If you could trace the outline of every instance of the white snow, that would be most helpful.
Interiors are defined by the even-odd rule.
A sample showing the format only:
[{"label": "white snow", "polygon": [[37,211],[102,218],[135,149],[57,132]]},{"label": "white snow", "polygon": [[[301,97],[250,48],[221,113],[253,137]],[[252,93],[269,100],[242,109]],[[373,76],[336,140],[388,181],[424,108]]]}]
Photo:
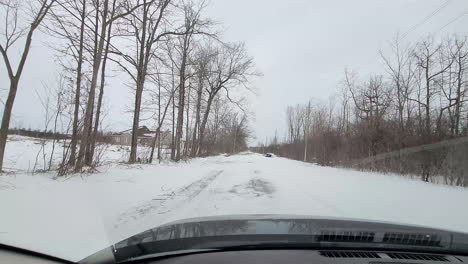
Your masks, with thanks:
[{"label": "white snow", "polygon": [[[4,170],[10,172],[30,172],[44,169],[44,161],[46,169],[52,152],[53,144],[52,140],[47,140],[15,135],[10,135],[8,138],[5,154],[4,165]],[[104,145],[98,144],[97,147],[96,153],[103,153],[103,163],[124,161],[129,151],[129,146]],[[64,148],[63,147],[63,141],[55,142],[55,146],[53,154],[52,166],[56,166],[61,160]]]},{"label": "white snow", "polygon": [[[0,176],[0,243],[9,244],[76,261],[110,245],[137,233],[171,221],[203,216],[243,214],[290,214],[354,218],[411,224],[468,232],[468,212],[463,206],[468,203],[468,189],[431,184],[396,176],[325,167],[276,157],[270,159],[255,153],[243,153],[232,156],[220,156],[195,159],[187,162],[146,165],[128,165],[113,163],[96,174],[54,179],[54,174],[7,174]],[[9,142],[9,150],[18,148],[25,152],[32,146],[28,138],[14,143]],[[113,156],[123,155],[117,148]],[[25,159],[19,163],[26,164]]]}]

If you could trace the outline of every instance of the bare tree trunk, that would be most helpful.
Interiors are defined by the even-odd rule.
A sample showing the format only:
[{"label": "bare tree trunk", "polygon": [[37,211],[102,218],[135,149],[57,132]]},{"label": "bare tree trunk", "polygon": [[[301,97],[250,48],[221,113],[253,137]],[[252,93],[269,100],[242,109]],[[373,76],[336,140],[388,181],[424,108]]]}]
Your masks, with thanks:
[{"label": "bare tree trunk", "polygon": [[187,102],[186,113],[186,133],[185,138],[184,153],[184,157],[188,156],[187,155],[190,144],[189,143],[189,124],[189,119],[190,101],[190,97],[191,89],[189,85],[188,88]]},{"label": "bare tree trunk", "polygon": [[211,96],[208,98],[207,105],[200,128],[200,132],[198,140],[197,148],[197,152],[196,155],[200,155],[203,142],[205,134],[205,130],[209,115],[210,112],[213,99]]},{"label": "bare tree trunk", "polygon": [[[54,120],[54,127],[53,132],[54,134],[52,144],[52,149],[50,155],[48,167],[48,170],[51,170],[54,152],[57,139],[57,132],[58,120],[60,115],[62,111],[62,91],[61,91],[63,87],[61,85],[60,87],[57,96],[57,100],[56,105],[57,107]],[[62,85],[62,83],[59,84]]]},{"label": "bare tree trunk", "polygon": [[102,103],[105,85],[105,80],[106,66],[109,52],[111,37],[112,27],[112,23],[109,23],[108,28],[107,36],[106,45],[104,53],[104,56],[102,60],[101,74],[100,87],[97,105],[96,108],[96,112],[94,130],[91,137],[91,143],[90,158],[92,162],[93,158],[93,157],[95,149],[96,139],[98,132]]},{"label": "bare tree trunk", "polygon": [[[161,145],[160,147],[161,139],[161,129],[167,113],[167,111],[172,100],[173,100],[174,95],[172,92],[171,98],[170,96],[169,100],[166,105],[163,113],[161,118],[160,108],[158,111],[158,126],[156,130],[156,134],[152,142],[152,147],[150,155],[149,162],[151,163],[153,159],[155,146],[156,146],[156,142],[158,142],[158,159],[161,159],[160,155],[161,155],[160,151]],[[160,105],[160,97],[159,95],[158,102],[159,107]]]},{"label": "bare tree trunk", "polygon": [[179,161],[181,157],[181,144],[183,129],[183,121],[185,101],[185,84],[186,78],[185,74],[187,57],[188,49],[188,39],[189,35],[187,33],[184,37],[184,41],[182,55],[182,59],[180,68],[179,79],[179,97],[178,112],[177,123],[175,143],[176,152],[175,161]]},{"label": "bare tree trunk", "polygon": [[[83,125],[83,132],[78,155],[77,161],[75,167],[75,171],[80,171],[83,166],[84,161],[87,165],[91,165],[89,159],[90,153],[87,151],[90,146],[90,137],[91,133],[93,112],[94,106],[95,92],[97,84],[97,80],[100,66],[102,58],[102,53],[104,46],[104,41],[106,37],[106,31],[108,7],[108,0],[104,0],[104,7],[100,33],[100,38],[97,40],[93,62],[93,66],[91,82],[85,113]],[[99,1],[96,1],[96,17],[100,16],[99,15]],[[98,33],[97,27],[95,34],[99,34]]]},{"label": "bare tree trunk", "polygon": [[[151,148],[150,156],[148,162],[149,163],[151,164],[153,160],[154,152],[156,146],[159,138],[160,138],[160,127],[157,128],[159,129],[156,129],[155,135],[152,141]],[[159,125],[159,121],[158,119],[158,123]]]},{"label": "bare tree trunk", "polygon": [[172,84],[172,88],[174,95],[174,97],[172,101],[172,121],[171,140],[171,160],[174,160],[175,158],[175,83],[174,70],[174,66],[173,64],[171,68]]},{"label": "bare tree trunk", "polygon": [[[161,142],[162,144],[161,138],[161,134],[159,134],[158,139],[158,149],[157,158],[159,163],[160,163],[162,158],[161,155],[161,149],[162,145]],[[159,133],[161,133],[160,131]]]},{"label": "bare tree trunk", "polygon": [[[96,87],[88,92],[88,103],[92,100],[92,105],[88,114],[89,116],[89,122],[85,127],[84,125],[83,131],[87,133],[87,137],[88,141],[84,146],[84,164],[91,166],[92,162],[91,153],[92,149],[93,133],[93,118],[94,114],[95,98],[97,83],[98,71],[99,67],[96,70]],[[95,12],[94,45],[94,56],[97,56],[98,52],[99,43],[100,43],[98,34],[99,30],[99,13],[100,1],[98,0],[94,3],[96,8]],[[93,73],[94,75],[94,70]]]},{"label": "bare tree trunk", "polygon": [[199,133],[200,121],[201,106],[202,92],[203,91],[202,76],[200,76],[199,79],[199,86],[197,92],[196,114],[195,121],[194,129],[193,133],[192,142],[191,157],[194,157],[197,153],[198,152],[197,133]]},{"label": "bare tree trunk", "polygon": [[17,90],[18,86],[18,79],[17,81],[15,77],[13,80],[10,80],[10,86],[8,95],[7,99],[5,103],[4,110],[0,132],[0,173],[3,168],[3,162],[5,149],[6,145],[9,126],[11,115],[12,110]]},{"label": "bare tree trunk", "polygon": [[143,0],[143,12],[142,16],[136,19],[141,20],[141,28],[138,30],[142,32],[141,37],[137,34],[136,38],[138,43],[137,59],[138,58],[136,65],[137,74],[136,79],[136,86],[134,112],[132,130],[131,148],[129,160],[129,163],[133,163],[137,161],[137,156],[139,121],[141,109],[142,97],[147,74],[148,64],[153,53],[152,47],[165,33],[156,36],[156,32],[163,17],[164,12],[171,0],[160,1],[159,12],[156,20],[154,20],[152,15],[157,13],[155,12],[150,12],[150,8],[156,1],[149,1]]},{"label": "bare tree trunk", "polygon": [[236,149],[237,135],[238,130],[237,125],[237,118],[238,117],[234,118],[234,131],[233,144],[232,153],[236,153]]},{"label": "bare tree trunk", "polygon": [[[161,85],[158,85],[158,118],[159,126],[160,128],[162,123],[161,116]],[[160,163],[161,160],[161,129],[158,129],[158,151],[157,158]],[[167,106],[170,104],[168,103],[166,107],[165,110],[165,114],[166,112],[168,107]],[[154,149],[154,145],[152,151],[152,155],[153,157]],[[152,156],[151,158],[150,163],[152,162]]]},{"label": "bare tree trunk", "polygon": [[78,134],[79,111],[80,105],[81,87],[83,58],[84,40],[85,14],[86,16],[86,0],[83,0],[82,10],[80,19],[81,19],[78,56],[77,67],[76,84],[75,95],[74,110],[73,121],[72,136],[70,145],[70,157],[67,163],[71,166],[75,166],[77,144],[79,135]]},{"label": "bare tree trunk", "polygon": [[91,141],[93,134],[93,119],[95,109],[94,108],[94,103],[93,106],[91,109],[90,117],[91,117],[89,124],[89,127],[85,130],[88,131],[88,139],[89,139],[88,143],[85,147],[85,159],[84,157],[85,163],[86,165],[91,166],[92,164],[92,157],[91,150],[92,152],[91,145]]},{"label": "bare tree trunk", "polygon": [[[156,134],[154,138],[153,139],[151,151],[149,161],[149,163],[152,163],[153,159],[154,151],[156,145],[157,139],[159,144],[160,140],[158,140],[160,137],[160,124],[162,123],[161,120],[161,85],[162,84],[158,83],[158,129],[156,130]],[[160,147],[158,143],[158,160],[160,157],[160,153],[159,149]]]},{"label": "bare tree trunk", "polygon": [[[161,162],[161,126],[163,122],[162,123],[161,116],[161,85],[158,85],[158,121],[160,125],[159,124],[158,135],[158,161]],[[165,117],[167,110],[168,105],[169,107],[169,102],[166,106],[166,109],[164,109],[164,115]],[[153,153],[154,151],[154,146],[152,151]],[[152,157],[150,163],[153,161]],[[150,155],[153,156],[153,154]]]},{"label": "bare tree trunk", "polygon": [[431,128],[430,109],[430,104],[431,92],[430,88],[429,69],[429,65],[427,65],[425,70],[426,84],[426,93],[425,112],[425,143],[429,143],[430,138],[431,134]]},{"label": "bare tree trunk", "polygon": [[309,100],[307,107],[307,108],[304,114],[305,114],[304,123],[304,156],[303,161],[306,162],[307,162],[308,143],[310,125],[311,107],[311,103]]},{"label": "bare tree trunk", "polygon": [[134,111],[132,129],[131,146],[131,150],[129,159],[128,163],[135,163],[137,160],[137,151],[139,123],[139,119],[141,106],[141,102],[142,88],[141,84],[137,84],[137,88],[135,98],[135,104],[134,102],[135,107]]},{"label": "bare tree trunk", "polygon": [[179,161],[181,156],[181,143],[183,126],[184,102],[185,94],[183,84],[180,84],[179,89],[179,97],[178,110],[177,121],[175,139],[175,150],[176,152],[174,161]]},{"label": "bare tree trunk", "polygon": [[464,46],[465,42],[463,42],[460,47],[458,45],[457,58],[458,69],[457,74],[457,84],[456,99],[455,120],[455,135],[458,136],[460,135],[460,120],[462,105],[462,85],[464,81],[463,74],[466,69],[465,64],[464,66],[464,61],[468,55],[468,52],[463,54],[464,55],[461,54],[462,50],[463,45]]},{"label": "bare tree trunk", "polygon": [[132,132],[131,143],[131,150],[130,154],[129,163],[135,163],[137,160],[137,149],[138,141],[139,121],[142,95],[143,89],[143,85],[140,79],[140,81],[137,85],[136,89],[135,102],[134,104],[135,106],[133,118]]}]

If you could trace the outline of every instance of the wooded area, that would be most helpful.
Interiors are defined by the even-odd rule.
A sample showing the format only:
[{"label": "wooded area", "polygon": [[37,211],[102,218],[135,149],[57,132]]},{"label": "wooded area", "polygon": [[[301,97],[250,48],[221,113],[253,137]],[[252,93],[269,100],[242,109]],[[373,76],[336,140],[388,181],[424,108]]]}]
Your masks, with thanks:
[{"label": "wooded area", "polygon": [[286,157],[331,166],[352,166],[365,157],[372,160],[378,154],[401,150],[398,155],[382,159],[378,162],[360,163],[360,168],[405,174],[416,175],[424,181],[437,181],[441,176],[448,184],[468,186],[468,174],[466,168],[468,152],[468,143],[464,143],[405,154],[404,149],[411,147],[425,145],[445,140],[467,136],[468,126],[467,98],[468,80],[468,49],[467,36],[456,36],[439,39],[430,36],[416,43],[403,46],[397,36],[391,44],[392,54],[379,53],[386,70],[385,74],[373,74],[364,78],[359,76],[356,72],[345,70],[342,84],[337,93],[327,102],[312,99],[305,103],[289,106],[286,110],[287,138],[281,139],[277,136],[255,150],[270,152]]},{"label": "wooded area", "polygon": [[[247,148],[248,128],[248,116],[242,90],[249,91],[250,78],[258,75],[243,43],[223,41],[218,24],[203,14],[208,2],[186,0],[1,0],[0,6],[7,22],[1,26],[0,50],[5,63],[10,81],[9,93],[5,104],[0,135],[0,172],[2,164],[12,111],[22,72],[27,59],[34,33],[39,28],[49,36],[57,40],[53,47],[62,69],[57,82],[45,99],[41,98],[47,113],[44,122],[44,131],[52,130],[51,134],[70,134],[63,160],[58,170],[61,175],[73,172],[79,172],[96,165],[95,151],[98,135],[102,134],[103,108],[103,95],[111,90],[106,81],[110,66],[118,69],[122,76],[130,80],[126,84],[134,96],[129,103],[132,107],[132,138],[128,163],[147,161],[152,162],[155,156],[161,160],[161,141],[156,132],[149,157],[142,157],[138,150],[137,131],[141,125],[141,121],[150,122],[155,131],[172,131],[171,148],[171,159],[177,161],[187,158],[225,152],[236,152]],[[15,68],[11,62],[17,58],[11,47],[24,41],[19,64]]]}]

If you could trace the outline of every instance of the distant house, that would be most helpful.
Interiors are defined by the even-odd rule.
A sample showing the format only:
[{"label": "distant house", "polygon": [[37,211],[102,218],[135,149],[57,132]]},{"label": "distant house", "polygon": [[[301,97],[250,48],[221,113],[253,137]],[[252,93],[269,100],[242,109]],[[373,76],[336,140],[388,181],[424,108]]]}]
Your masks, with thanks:
[{"label": "distant house", "polygon": [[[111,144],[122,145],[131,145],[132,131],[133,130],[129,129],[124,131],[119,132],[108,135],[109,141]],[[137,135],[138,139],[138,145],[151,146],[152,143],[157,132],[151,130],[145,126],[141,126],[138,130]],[[161,142],[163,146],[169,146],[171,142],[171,131],[161,131]]]}]

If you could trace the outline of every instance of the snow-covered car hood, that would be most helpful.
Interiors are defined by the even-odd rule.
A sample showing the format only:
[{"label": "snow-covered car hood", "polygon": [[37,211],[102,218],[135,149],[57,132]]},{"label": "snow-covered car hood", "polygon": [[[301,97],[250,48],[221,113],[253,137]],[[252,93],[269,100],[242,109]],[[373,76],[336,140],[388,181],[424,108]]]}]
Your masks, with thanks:
[{"label": "snow-covered car hood", "polygon": [[161,255],[170,252],[193,250],[222,248],[247,244],[258,245],[264,243],[306,244],[312,247],[345,247],[353,248],[357,247],[395,249],[429,250],[440,252],[463,252],[468,253],[468,234],[453,232],[445,230],[408,225],[351,219],[315,217],[291,215],[229,215],[186,219],[173,222],[150,229],[122,241],[85,259],[80,263],[97,263],[96,258],[102,263],[102,257],[109,259],[109,263],[135,258],[145,254]]}]

